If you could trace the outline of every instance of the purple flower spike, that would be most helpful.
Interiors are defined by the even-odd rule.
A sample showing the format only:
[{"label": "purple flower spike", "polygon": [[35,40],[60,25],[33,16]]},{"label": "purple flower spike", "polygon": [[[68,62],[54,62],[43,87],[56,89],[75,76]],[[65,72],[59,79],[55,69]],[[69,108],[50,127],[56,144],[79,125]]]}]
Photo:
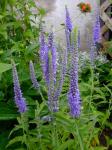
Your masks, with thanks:
[{"label": "purple flower spike", "polygon": [[70,32],[65,28],[66,41],[66,45],[68,53],[70,50],[71,52],[71,48],[70,37]]},{"label": "purple flower spike", "polygon": [[31,60],[29,65],[30,71],[30,77],[34,88],[37,89],[39,88],[39,85],[36,78],[34,69],[33,62]]},{"label": "purple flower spike", "polygon": [[48,47],[46,43],[45,44],[45,39],[44,34],[45,33],[41,32],[40,41],[40,56],[41,64],[44,76],[45,80],[48,85],[49,81],[49,64],[48,51]]},{"label": "purple flower spike", "polygon": [[52,58],[52,67],[53,71],[52,69],[54,77],[54,79],[55,83],[56,81],[56,71],[57,67],[56,62],[56,47],[54,43],[54,36],[52,31],[49,35],[48,42],[48,48],[50,52],[51,50]]},{"label": "purple flower spike", "polygon": [[68,94],[68,101],[70,109],[70,113],[72,117],[76,117],[76,118],[80,116],[81,108],[81,103],[80,94],[78,86],[78,42],[77,40],[76,45],[72,53],[72,60],[71,64],[70,77],[70,86]]},{"label": "purple flower spike", "polygon": [[53,68],[54,80],[56,83],[56,73],[57,69],[56,60],[56,48],[54,44],[53,45],[52,50],[51,54],[52,52],[52,64]]},{"label": "purple flower spike", "polygon": [[68,95],[68,96],[70,108],[70,113],[72,117],[79,117],[80,115],[80,104],[81,106],[80,101],[80,94],[78,89],[76,89],[75,94],[74,96],[71,91]]},{"label": "purple flower spike", "polygon": [[73,31],[72,30],[72,24],[71,20],[68,9],[69,8],[65,7],[66,15],[66,27],[69,32]]},{"label": "purple flower spike", "polygon": [[49,56],[48,55],[49,51],[47,47],[46,48],[46,52],[44,58],[44,64],[43,68],[44,72],[44,75],[47,85],[49,85]]},{"label": "purple flower spike", "polygon": [[15,101],[16,105],[19,110],[20,113],[22,113],[26,112],[27,108],[25,100],[25,98],[23,98],[22,93],[20,87],[18,76],[15,64],[13,64],[13,79],[14,87]]},{"label": "purple flower spike", "polygon": [[99,43],[101,40],[101,34],[100,23],[100,19],[99,14],[96,18],[96,21],[93,27],[93,41],[95,45],[97,42]]},{"label": "purple flower spike", "polygon": [[43,62],[45,53],[46,46],[45,41],[44,34],[45,33],[41,32],[40,39],[40,57],[42,62]]},{"label": "purple flower spike", "polygon": [[66,18],[65,21],[65,31],[66,39],[67,51],[70,51],[71,49],[71,40],[70,37],[71,39],[72,25],[71,19],[69,13],[69,12],[66,6],[65,7]]},{"label": "purple flower spike", "polygon": [[48,46],[49,50],[51,50],[53,45],[53,42],[54,36],[52,31],[49,35],[48,40]]}]

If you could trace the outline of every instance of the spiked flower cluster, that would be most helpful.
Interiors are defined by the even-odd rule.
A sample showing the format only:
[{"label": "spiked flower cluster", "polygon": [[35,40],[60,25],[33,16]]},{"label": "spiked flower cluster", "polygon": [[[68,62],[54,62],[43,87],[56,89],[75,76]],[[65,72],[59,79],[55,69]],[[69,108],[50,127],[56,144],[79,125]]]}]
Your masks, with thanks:
[{"label": "spiked flower cluster", "polygon": [[76,46],[76,48],[75,46],[72,54],[72,55],[71,71],[70,72],[70,87],[68,95],[68,99],[70,110],[71,115],[72,117],[76,117],[76,118],[80,116],[81,106],[80,98],[80,94],[78,86],[78,46],[79,48],[78,44],[78,40],[76,44],[75,42]]},{"label": "spiked flower cluster", "polygon": [[51,52],[52,58],[52,67],[53,71],[54,81],[56,81],[56,67],[57,69],[56,62],[56,49],[53,39],[54,39],[53,35],[54,36],[52,31],[49,35],[48,42],[48,48]]},{"label": "spiked flower cluster", "polygon": [[44,35],[45,34],[41,33],[40,42],[40,57],[43,70],[43,72],[47,85],[49,85],[49,55],[48,57],[50,51],[52,55],[52,66],[54,77],[53,81],[54,80],[55,82],[56,78],[56,49],[53,39],[53,35],[52,31],[49,35],[48,42],[48,44],[45,43]]},{"label": "spiked flower cluster", "polygon": [[72,30],[72,24],[71,20],[68,9],[69,8],[65,7],[66,16],[65,23],[65,31],[66,39],[67,51],[70,51],[71,49],[71,43],[70,38]]},{"label": "spiked flower cluster", "polygon": [[44,36],[45,35],[41,34],[40,47],[40,57],[42,65],[44,77],[46,81],[48,89],[48,104],[50,111],[54,111],[54,112],[58,111],[58,106],[57,97],[54,101],[54,95],[55,91],[54,86],[56,82],[56,73],[57,69],[56,60],[56,49],[54,41],[54,37],[53,32],[51,32],[48,37],[48,44],[45,43]]},{"label": "spiked flower cluster", "polygon": [[14,87],[15,101],[17,108],[18,108],[20,113],[22,113],[26,112],[27,108],[26,104],[25,99],[22,94],[20,87],[18,76],[15,64],[13,64],[13,79]]},{"label": "spiked flower cluster", "polygon": [[92,42],[90,48],[90,58],[91,66],[94,66],[94,61],[96,53],[97,46],[101,41],[101,33],[100,22],[99,9],[97,9],[97,11],[95,12],[97,12],[96,16],[96,20],[93,25],[93,37]]},{"label": "spiked flower cluster", "polygon": [[66,15],[66,23],[65,24],[68,31],[71,32],[72,30],[72,24],[71,20],[68,9],[69,8],[65,7]]},{"label": "spiked flower cluster", "polygon": [[[80,116],[81,106],[80,98],[80,94],[78,86],[78,49],[80,46],[80,33],[77,33],[77,35],[74,41],[75,41],[75,47],[73,42],[73,44],[71,44],[70,38],[72,30],[72,26],[71,21],[67,7],[65,7],[66,13],[66,19],[65,30],[66,36],[67,48],[64,52],[62,61],[62,65],[60,71],[60,76],[59,83],[56,79],[57,68],[56,61],[56,47],[54,41],[54,37],[53,32],[50,33],[48,38],[48,42],[46,43],[45,39],[44,34],[45,33],[41,32],[40,39],[40,54],[41,64],[45,80],[47,84],[48,92],[48,104],[49,110],[53,112],[57,112],[59,109],[58,104],[58,100],[61,93],[65,75],[66,75],[67,59],[68,55],[67,54],[67,50],[71,50],[71,56],[72,60],[71,61],[70,80],[70,86],[68,94],[68,99],[70,110],[72,117],[78,117]],[[13,76],[14,88],[15,98],[15,102],[18,108],[20,113],[24,113],[27,109],[26,103],[21,91],[19,82],[16,67],[14,63],[13,68]],[[34,88],[37,89],[39,88],[39,85],[36,79],[33,63],[31,60],[29,65],[30,69],[30,75],[32,83]]]},{"label": "spiked flower cluster", "polygon": [[40,54],[41,64],[44,76],[45,79],[47,84],[49,83],[49,65],[48,52],[48,47],[45,41],[44,33],[42,32],[41,31],[40,40]]},{"label": "spiked flower cluster", "polygon": [[64,79],[66,72],[66,60],[67,59],[63,58],[61,69],[60,77],[59,84],[57,88],[54,93],[53,102],[54,100],[54,106],[57,106],[55,107],[54,107],[54,111],[57,112],[59,108],[58,105],[58,100],[61,93],[64,80]]},{"label": "spiked flower cluster", "polygon": [[30,71],[30,77],[34,88],[37,89],[39,88],[39,85],[36,78],[34,69],[33,62],[31,60],[29,65]]},{"label": "spiked flower cluster", "polygon": [[93,30],[93,40],[94,44],[99,43],[100,43],[101,39],[101,35],[100,24],[100,19],[99,15],[97,15],[95,25],[94,23]]},{"label": "spiked flower cluster", "polygon": [[40,53],[41,61],[45,60],[44,59],[45,52],[46,46],[45,41],[44,34],[45,33],[41,32],[40,39],[40,44],[41,42],[40,49]]}]

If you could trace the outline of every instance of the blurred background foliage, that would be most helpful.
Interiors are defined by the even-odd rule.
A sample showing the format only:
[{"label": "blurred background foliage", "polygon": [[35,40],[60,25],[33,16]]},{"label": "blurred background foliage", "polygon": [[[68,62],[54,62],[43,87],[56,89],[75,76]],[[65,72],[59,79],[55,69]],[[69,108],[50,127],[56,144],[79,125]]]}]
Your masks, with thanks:
[{"label": "blurred background foliage", "polygon": [[[31,0],[0,0],[0,140],[0,150],[4,150],[8,139],[8,135],[11,128],[13,128],[13,125],[16,121],[16,119],[19,114],[16,108],[13,99],[14,101],[12,74],[11,67],[12,69],[11,60],[13,59],[17,65],[18,73],[20,78],[20,82],[22,86],[22,90],[27,100],[27,103],[31,109],[29,109],[29,116],[32,117],[34,116],[35,99],[40,98],[40,96],[38,92],[34,90],[33,91],[32,85],[30,80],[29,69],[29,61],[32,60],[35,62],[35,67],[38,68],[36,74],[39,82],[40,81],[42,80],[42,76],[40,68],[39,59],[39,39],[40,23],[42,18],[45,14],[44,10],[40,8],[37,8],[35,4],[36,3]],[[36,9],[35,10],[36,13],[33,13],[32,9]],[[38,23],[34,20],[38,19]]]},{"label": "blurred background foliage", "polygon": [[[20,77],[20,81],[22,85],[22,89],[25,95],[27,95],[28,103],[30,103],[30,105],[34,105],[34,102],[31,101],[31,97],[33,97],[33,99],[37,99],[38,95],[38,93],[33,90],[32,89],[31,81],[28,80],[30,79],[29,72],[29,61],[32,60],[36,63],[35,64],[36,68],[38,68],[36,74],[37,74],[38,82],[42,80],[40,67],[39,60],[39,35],[41,19],[42,19],[43,15],[45,15],[45,11],[41,8],[37,8],[34,1],[29,0],[1,0],[0,3],[0,83],[0,115],[0,120],[7,120],[15,118],[17,115],[17,111],[13,103],[13,93],[12,76],[11,67],[12,69],[11,60],[13,59],[17,65],[18,71],[18,73]],[[35,8],[35,13],[31,10]],[[34,20],[38,19],[38,23]],[[29,87],[29,89],[27,88],[25,87]]]}]

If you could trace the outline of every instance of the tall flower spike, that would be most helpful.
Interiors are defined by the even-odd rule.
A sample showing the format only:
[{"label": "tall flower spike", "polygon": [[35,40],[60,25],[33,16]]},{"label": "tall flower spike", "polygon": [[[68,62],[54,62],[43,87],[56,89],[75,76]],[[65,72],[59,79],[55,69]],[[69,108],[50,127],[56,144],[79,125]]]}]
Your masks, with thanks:
[{"label": "tall flower spike", "polygon": [[72,30],[72,24],[71,20],[67,6],[65,6],[66,16],[66,23],[65,24],[68,31],[71,32]]},{"label": "tall flower spike", "polygon": [[52,66],[54,78],[54,81],[56,81],[56,71],[57,67],[56,62],[56,47],[54,41],[54,36],[52,31],[49,35],[48,42],[48,48],[51,52],[52,56]]},{"label": "tall flower spike", "polygon": [[41,32],[40,39],[40,56],[41,64],[44,76],[45,80],[48,86],[49,80],[49,64],[48,51],[48,47],[46,43],[45,44],[45,39],[44,34],[45,33]]},{"label": "tall flower spike", "polygon": [[97,15],[96,20],[93,26],[93,42],[94,44],[99,43],[100,43],[101,39],[101,34],[100,23],[100,19],[99,15]]},{"label": "tall flower spike", "polygon": [[68,96],[70,108],[70,112],[71,116],[76,118],[80,116],[80,93],[78,89],[76,89],[75,94],[74,96],[71,91],[68,95]]},{"label": "tall flower spike", "polygon": [[67,52],[70,52],[71,50],[70,35],[70,32],[68,31],[66,27],[65,28],[66,41]]},{"label": "tall flower spike", "polygon": [[16,105],[19,110],[20,113],[22,113],[26,112],[27,108],[26,104],[25,99],[22,94],[20,87],[18,76],[15,64],[13,64],[13,71],[12,69],[13,73],[13,79],[14,87],[15,101]]},{"label": "tall flower spike", "polygon": [[44,59],[44,76],[47,84],[49,87],[49,81],[50,83],[49,78],[50,78],[49,75],[50,77],[49,73],[50,75],[49,68],[49,55],[48,57],[49,53],[48,47],[46,47],[46,51]]},{"label": "tall flower spike", "polygon": [[41,32],[40,39],[40,57],[42,62],[44,60],[45,50],[46,47],[45,42],[44,34],[45,33]]},{"label": "tall flower spike", "polygon": [[55,106],[54,109],[56,113],[59,109],[58,102],[60,94],[61,94],[64,81],[64,80],[66,73],[67,60],[67,56],[66,55],[67,51],[65,50],[63,53],[63,57],[61,62],[59,63],[61,64],[60,68],[61,66],[60,71],[60,78],[58,84],[59,84],[56,89],[54,93],[54,95],[53,99],[54,105]]},{"label": "tall flower spike", "polygon": [[78,40],[75,44],[74,50],[72,56],[71,68],[70,73],[70,86],[68,94],[68,99],[70,110],[71,115],[72,117],[76,117],[76,118],[80,116],[81,107],[80,94],[78,86]]},{"label": "tall flower spike", "polygon": [[37,89],[39,88],[39,85],[36,78],[34,69],[33,62],[31,60],[29,65],[30,71],[30,77],[34,88]]},{"label": "tall flower spike", "polygon": [[49,32],[48,41],[48,47],[50,51],[52,48],[54,36],[52,31],[50,34]]},{"label": "tall flower spike", "polygon": [[[54,93],[53,100],[53,106],[54,106],[53,110],[54,112],[58,112],[59,108],[58,103],[59,97],[61,93],[64,80],[64,74],[65,76],[64,72],[65,74],[64,69],[64,67],[62,66],[61,74],[60,77],[59,84],[57,88]],[[63,64],[62,63],[62,65],[63,65]]]},{"label": "tall flower spike", "polygon": [[54,104],[53,100],[55,99],[53,99],[54,91],[54,79],[53,81],[54,77],[53,71],[52,60],[52,54],[50,50],[48,54],[49,62],[49,79],[48,92],[48,106],[50,111],[53,112],[54,110]]},{"label": "tall flower spike", "polygon": [[52,53],[52,64],[53,68],[54,80],[56,83],[56,75],[57,67],[56,60],[57,62],[56,57],[56,48],[53,42]]},{"label": "tall flower spike", "polygon": [[71,44],[70,40],[72,40],[70,38],[72,30],[72,24],[71,20],[68,9],[65,5],[66,20],[65,18],[65,31],[66,39],[67,51],[70,51],[71,49]]}]

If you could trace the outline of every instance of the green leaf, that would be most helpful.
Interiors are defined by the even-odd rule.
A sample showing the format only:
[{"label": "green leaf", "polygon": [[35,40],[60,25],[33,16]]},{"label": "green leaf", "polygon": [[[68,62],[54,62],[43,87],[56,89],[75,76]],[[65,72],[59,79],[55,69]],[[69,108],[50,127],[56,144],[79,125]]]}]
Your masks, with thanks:
[{"label": "green leaf", "polygon": [[69,147],[74,144],[74,140],[69,140],[67,141],[61,145],[59,147],[57,150],[64,150],[68,148]]},{"label": "green leaf", "polygon": [[6,71],[11,69],[12,67],[12,65],[11,64],[1,63],[0,64],[0,74],[4,73],[2,72],[6,72]]},{"label": "green leaf", "polygon": [[19,114],[18,114],[16,109],[13,104],[6,103],[4,102],[0,102],[0,120],[7,120],[16,119]]},{"label": "green leaf", "polygon": [[40,15],[44,16],[46,14],[46,10],[43,8],[39,8],[38,10]]},{"label": "green leaf", "polygon": [[107,150],[107,148],[105,147],[97,146],[99,147],[90,148],[90,150]]},{"label": "green leaf", "polygon": [[24,148],[16,148],[16,150],[27,150]]},{"label": "green leaf", "polygon": [[9,135],[9,138],[12,134],[12,133],[20,129],[21,128],[23,127],[20,125],[16,125],[11,131]]},{"label": "green leaf", "polygon": [[0,55],[2,55],[3,54],[3,50],[0,50]]},{"label": "green leaf", "polygon": [[5,147],[7,148],[13,144],[17,142],[22,142],[23,140],[23,136],[18,136],[9,141],[8,145]]},{"label": "green leaf", "polygon": [[[5,150],[5,148],[8,142],[8,136],[10,131],[8,130],[1,129],[0,132],[0,150]],[[1,131],[2,131],[2,132],[1,133]]]},{"label": "green leaf", "polygon": [[13,6],[14,4],[15,6],[16,1],[14,0],[9,0],[9,4]]},{"label": "green leaf", "polygon": [[0,15],[0,20],[5,16],[1,15]]}]

